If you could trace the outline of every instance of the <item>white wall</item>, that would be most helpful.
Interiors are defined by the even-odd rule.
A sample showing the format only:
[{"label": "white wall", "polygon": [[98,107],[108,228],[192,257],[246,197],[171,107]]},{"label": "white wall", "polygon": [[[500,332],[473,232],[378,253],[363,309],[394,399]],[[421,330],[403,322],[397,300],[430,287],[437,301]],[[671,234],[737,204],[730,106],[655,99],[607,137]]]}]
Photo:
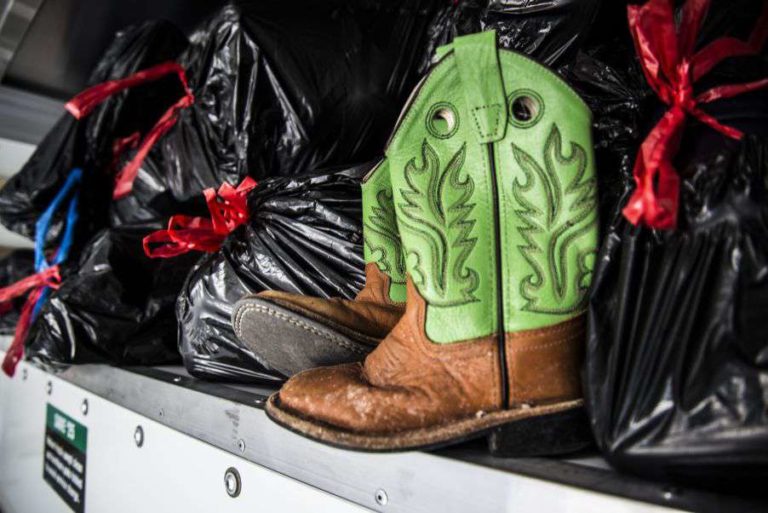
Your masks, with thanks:
[{"label": "white wall", "polygon": [[[18,172],[31,155],[35,148],[35,146],[31,144],[0,138],[0,178],[3,182],[9,177]],[[9,248],[31,248],[33,245],[32,241],[10,231],[0,224],[0,247]]]}]

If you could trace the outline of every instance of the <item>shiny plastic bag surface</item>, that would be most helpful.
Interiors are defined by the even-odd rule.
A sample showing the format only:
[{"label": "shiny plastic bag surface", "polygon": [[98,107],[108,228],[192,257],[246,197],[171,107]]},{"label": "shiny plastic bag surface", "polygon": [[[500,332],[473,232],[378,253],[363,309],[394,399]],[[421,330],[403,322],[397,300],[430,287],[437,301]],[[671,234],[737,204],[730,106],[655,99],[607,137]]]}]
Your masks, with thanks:
[{"label": "shiny plastic bag surface", "polygon": [[[689,117],[672,163],[681,179],[677,229],[661,230],[633,226],[621,213],[634,188],[632,169],[638,146],[667,109],[642,82],[639,67],[620,56],[626,53],[626,39],[619,34],[581,55],[569,71],[595,111],[596,153],[600,182],[605,233],[593,276],[584,380],[586,401],[597,443],[609,462],[618,468],[658,479],[720,489],[730,493],[752,488],[768,475],[768,335],[761,314],[768,306],[768,209],[766,185],[768,174],[768,93],[758,90],[700,106],[719,122],[749,134],[741,141],[729,138]],[[724,35],[745,38],[760,11],[760,3],[737,0],[733,2],[713,2],[700,32],[697,49]],[[693,86],[695,94],[726,84],[742,84],[768,75],[768,62],[763,54],[726,59]]]},{"label": "shiny plastic bag surface", "polygon": [[195,99],[192,106],[180,112],[177,124],[154,146],[134,183],[132,193],[111,206],[112,224],[141,223],[154,227],[173,214],[203,215],[207,212],[201,194],[204,188],[240,183],[247,175],[259,180],[270,176],[290,176],[319,169],[365,161],[380,155],[403,103],[429,62],[430,29],[445,2],[438,0],[366,0],[357,2],[301,0],[297,2],[241,1],[223,8],[191,37],[192,43],[178,61],[185,67]]},{"label": "shiny plastic bag surface", "polygon": [[454,37],[486,30],[496,30],[500,47],[526,54],[542,63],[555,69],[571,62],[588,35],[590,28],[603,0],[456,0],[451,7],[446,7],[437,19],[432,30],[433,34],[430,44],[430,52],[438,46],[451,42]]},{"label": "shiny plastic bag surface", "polygon": [[743,142],[714,142],[719,149],[688,169],[683,196],[683,226],[671,233],[635,227],[619,216],[604,241],[595,275],[589,313],[589,331],[586,373],[587,401],[597,442],[610,462],[618,467],[654,477],[734,489],[768,478],[768,324],[764,320],[768,307],[768,197],[765,180],[768,175],[768,139],[748,139]]},{"label": "shiny plastic bag surface", "polygon": [[[6,255],[0,259],[0,288],[5,287],[35,273],[34,256],[34,251],[30,249],[17,249]],[[4,305],[0,305],[0,334],[13,334],[17,322],[22,308],[25,301],[25,297],[19,297]]]},{"label": "shiny plastic bag surface", "polygon": [[320,297],[353,298],[364,283],[362,248],[360,180],[370,164],[332,172],[263,180],[248,196],[250,221],[230,235],[219,252],[204,256],[190,274],[178,299],[177,307],[179,346],[185,364],[190,373],[201,378],[247,382],[272,382],[284,379],[280,374],[268,368],[235,336],[230,318],[234,303],[245,295],[271,289],[280,290]]},{"label": "shiny plastic bag surface", "polygon": [[[9,179],[0,192],[0,222],[11,230],[29,237],[34,237],[35,223],[63,184],[72,169],[78,167],[84,170],[81,207],[75,246],[79,247],[99,230],[107,225],[107,214],[114,184],[114,141],[149,130],[166,109],[179,95],[178,81],[171,77],[133,88],[106,100],[85,117],[77,121],[70,113],[65,113],[38,146],[25,166],[15,175]],[[187,39],[177,28],[166,22],[148,22],[139,26],[128,28],[118,33],[91,75],[88,84],[93,85],[120,78],[162,62],[175,59],[187,44]],[[63,225],[63,213],[55,217],[49,235],[52,240],[58,237]]]},{"label": "shiny plastic bag surface", "polygon": [[[589,105],[593,115],[593,135],[598,182],[601,228],[603,232],[607,230],[626,191],[632,182],[632,171],[640,145],[645,137],[664,112],[664,107],[649,86],[639,65],[627,24],[627,0],[602,2],[592,26],[581,38],[582,42],[573,58],[560,61],[558,71]],[[727,2],[717,1],[712,4],[699,34],[700,46],[724,35],[743,38],[748,36],[760,11],[760,3],[753,0],[732,0]],[[699,106],[706,112],[725,124],[737,124],[740,129],[749,133],[763,133],[766,129],[765,117],[768,113],[768,104],[762,92],[741,95],[735,99],[726,99]],[[752,57],[730,59],[717,66],[706,79],[696,84],[696,91],[700,92],[716,84],[732,84],[746,82],[762,78],[768,70],[765,59]]]},{"label": "shiny plastic bag surface", "polygon": [[[86,244],[84,257],[64,275],[64,284],[41,315],[27,350],[38,360],[64,363],[102,360],[120,364],[160,364],[176,357],[172,303],[198,254],[152,263],[142,252],[141,237],[173,215],[208,215],[202,191],[251,176],[265,183],[257,191],[280,193],[280,186],[270,186],[267,177],[297,175],[316,166],[365,161],[380,154],[400,108],[430,58],[425,49],[434,15],[445,3],[436,1],[317,2],[309,0],[294,4],[275,2],[243,2],[224,8],[193,36],[189,48],[176,60],[184,67],[196,101],[180,111],[172,128],[156,141],[126,196],[111,201],[111,189],[102,192],[109,201],[109,228]],[[360,285],[360,275],[346,268],[361,260],[356,252],[360,243],[348,231],[358,224],[360,188],[350,183],[332,195],[334,204],[319,202],[315,213],[295,212],[292,226],[270,225],[272,231],[296,229],[293,242],[277,233],[257,233],[254,237],[275,237],[271,265],[284,274],[273,276],[267,268],[256,269],[262,287],[298,288],[307,293],[329,294],[337,290],[347,296]],[[345,201],[357,206],[357,214],[348,213]],[[117,168],[135,155],[127,150]],[[105,288],[104,300],[91,292]],[[300,235],[316,237],[302,245]],[[289,181],[282,182],[288,191],[297,186]],[[305,200],[315,194],[314,189],[304,193]],[[243,268],[260,262],[239,262]],[[260,244],[256,238],[246,244]]]},{"label": "shiny plastic bag surface", "polygon": [[158,228],[157,221],[173,214],[204,215],[201,191],[225,182],[236,184],[248,175],[258,179],[271,176],[286,176],[367,160],[381,154],[400,110],[418,79],[426,71],[435,48],[462,34],[495,28],[502,47],[525,53],[556,67],[573,59],[601,2],[597,0],[538,0],[531,2],[412,0],[367,0],[355,2],[302,0],[298,2],[239,1],[225,7],[192,36],[192,44],[178,60],[186,69],[196,100],[191,107],[180,112],[177,124],[154,146],[134,184],[133,193],[112,204],[110,216],[112,224],[141,223]]},{"label": "shiny plastic bag surface", "polygon": [[64,279],[59,289],[53,292],[41,310],[27,339],[26,352],[30,358],[45,364],[58,364],[107,362],[126,365],[156,365],[179,362],[174,317],[175,300],[186,276],[186,272],[199,256],[194,254],[184,255],[172,260],[146,258],[141,249],[141,241],[146,232],[127,228],[114,228],[101,231],[88,243],[79,260],[63,268]]}]

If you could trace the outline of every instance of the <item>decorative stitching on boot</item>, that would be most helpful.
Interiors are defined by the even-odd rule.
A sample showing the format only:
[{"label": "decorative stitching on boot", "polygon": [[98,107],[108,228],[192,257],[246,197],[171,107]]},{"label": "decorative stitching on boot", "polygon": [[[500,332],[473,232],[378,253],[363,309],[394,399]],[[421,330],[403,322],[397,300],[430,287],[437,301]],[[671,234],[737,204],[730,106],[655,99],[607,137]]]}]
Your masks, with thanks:
[{"label": "decorative stitching on boot", "polygon": [[302,329],[338,345],[339,346],[360,354],[366,354],[367,352],[349,343],[345,340],[335,337],[301,321],[292,318],[282,313],[262,305],[247,305],[238,310],[235,317],[235,332],[239,338],[243,338],[242,324],[243,318],[248,311],[258,311],[287,322]]},{"label": "decorative stitching on boot", "polygon": [[548,338],[555,334],[561,333],[565,331],[578,330],[582,333],[585,331],[585,315],[583,314],[562,322],[555,325],[536,328],[507,333],[507,337],[511,340],[518,340],[522,338],[539,338],[541,337]]},{"label": "decorative stitching on boot", "polygon": [[386,243],[378,243],[372,242],[372,237],[364,235],[364,243],[368,248],[372,258],[379,252],[381,256],[375,261],[382,273],[386,274],[394,284],[405,285],[405,263],[399,233],[397,232],[395,208],[392,191],[383,189],[376,192],[375,196],[377,204],[371,209],[371,213],[364,221],[364,227],[389,243],[394,254],[391,259]]},{"label": "decorative stitching on boot", "polygon": [[[515,144],[511,144],[514,159],[526,179],[522,183],[519,176],[512,184],[512,193],[517,205],[515,226],[523,242],[516,247],[526,264],[525,276],[519,281],[518,292],[525,302],[519,310],[536,314],[565,315],[583,311],[588,300],[588,287],[582,285],[590,277],[592,269],[583,263],[594,251],[590,242],[597,229],[597,199],[595,193],[595,179],[589,171],[587,151],[572,140],[568,148],[556,123],[553,123],[542,150],[541,161]],[[573,169],[572,176],[566,181],[561,175],[564,169]],[[546,205],[540,205],[538,190],[546,199]],[[553,299],[548,301],[545,294],[553,292]],[[572,251],[576,252],[575,259],[570,256]]]},{"label": "decorative stitching on boot", "polygon": [[[476,221],[471,215],[476,203],[471,203],[474,190],[474,181],[468,173],[463,180],[459,177],[465,161],[466,144],[462,145],[445,166],[441,165],[437,152],[425,138],[421,147],[421,165],[414,157],[407,163],[404,172],[406,187],[399,190],[403,201],[397,205],[402,215],[398,224],[399,229],[419,238],[427,249],[404,251],[406,258],[413,256],[416,262],[410,266],[411,278],[431,305],[452,306],[478,301],[475,292],[479,285],[479,275],[475,270],[467,266],[466,262],[473,251],[478,240],[471,235]],[[445,191],[459,192],[459,197],[447,204],[444,200]],[[450,262],[448,258],[449,247],[458,249],[458,255]],[[452,278],[460,287],[448,288]]]},{"label": "decorative stitching on boot", "polygon": [[[476,107],[472,109],[473,119],[476,125],[478,132],[483,137],[488,137],[492,135],[496,134],[500,120],[501,108],[500,104],[492,104]],[[480,122],[478,116],[478,111],[484,110],[486,109],[495,109],[495,118],[492,127],[489,127],[489,131],[487,133],[482,130]]]},{"label": "decorative stitching on boot", "polygon": [[511,352],[515,353],[518,352],[525,352],[538,350],[576,341],[582,340],[584,335],[585,334],[581,333],[575,335],[551,342],[543,344],[532,346],[525,347],[511,348]]}]

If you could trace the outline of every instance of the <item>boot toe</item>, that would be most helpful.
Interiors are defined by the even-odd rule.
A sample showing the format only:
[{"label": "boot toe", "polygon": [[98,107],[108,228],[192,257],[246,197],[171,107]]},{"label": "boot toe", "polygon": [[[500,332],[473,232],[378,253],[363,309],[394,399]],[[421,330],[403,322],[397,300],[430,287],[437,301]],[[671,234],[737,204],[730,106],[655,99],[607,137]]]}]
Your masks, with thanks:
[{"label": "boot toe", "polygon": [[279,398],[281,406],[300,416],[349,431],[376,434],[386,433],[423,426],[429,421],[423,416],[424,408],[414,407],[421,401],[420,394],[416,391],[399,388],[381,388],[372,386],[365,378],[362,363],[354,363],[308,370],[293,377],[280,389]]}]

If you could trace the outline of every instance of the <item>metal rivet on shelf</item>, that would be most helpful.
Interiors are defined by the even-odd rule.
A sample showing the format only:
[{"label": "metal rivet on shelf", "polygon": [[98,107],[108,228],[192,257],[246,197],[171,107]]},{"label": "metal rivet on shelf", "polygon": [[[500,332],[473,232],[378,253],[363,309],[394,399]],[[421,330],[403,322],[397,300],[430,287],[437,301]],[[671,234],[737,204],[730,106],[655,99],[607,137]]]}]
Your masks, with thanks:
[{"label": "metal rivet on shelf", "polygon": [[231,497],[236,497],[240,494],[241,488],[241,481],[239,472],[234,467],[230,467],[225,471],[224,480],[225,487],[227,494]]},{"label": "metal rivet on shelf", "polygon": [[677,492],[677,490],[673,487],[667,487],[662,490],[662,496],[664,500],[668,501],[672,500],[675,496]]},{"label": "metal rivet on shelf", "polygon": [[378,489],[375,494],[375,499],[377,504],[381,506],[385,506],[388,502],[388,496],[385,490],[383,489]]},{"label": "metal rivet on shelf", "polygon": [[237,443],[238,448],[241,453],[244,453],[246,448],[246,445],[244,440],[243,439],[239,439]]},{"label": "metal rivet on shelf", "polygon": [[22,380],[27,380],[28,376],[28,371],[25,367],[24,369],[23,367],[21,377],[22,375]]},{"label": "metal rivet on shelf", "polygon": [[53,386],[51,381],[48,381],[46,385],[46,393],[49,395],[51,395]]},{"label": "metal rivet on shelf", "polygon": [[83,399],[83,400],[81,404],[81,411],[83,415],[87,415],[87,414],[89,410],[89,404],[87,399]]},{"label": "metal rivet on shelf", "polygon": [[137,426],[134,432],[134,439],[136,446],[140,448],[143,446],[144,440],[144,432],[142,426],[138,425],[140,426]]}]

